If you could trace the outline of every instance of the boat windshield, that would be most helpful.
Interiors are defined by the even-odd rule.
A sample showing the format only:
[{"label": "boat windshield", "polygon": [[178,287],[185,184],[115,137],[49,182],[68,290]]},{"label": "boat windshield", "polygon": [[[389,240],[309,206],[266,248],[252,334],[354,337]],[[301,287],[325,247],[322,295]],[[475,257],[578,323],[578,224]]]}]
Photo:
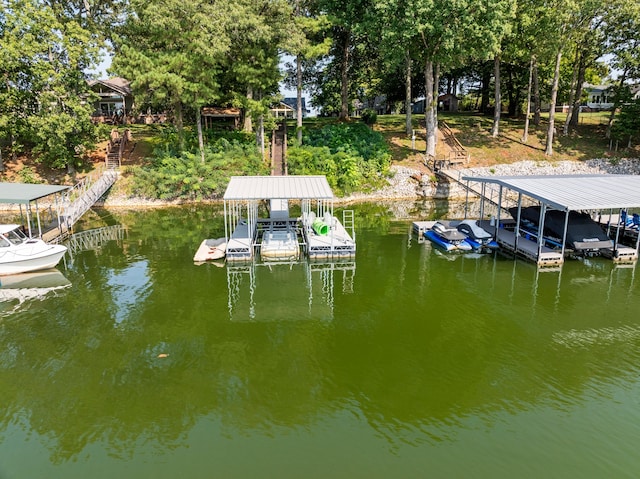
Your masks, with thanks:
[{"label": "boat windshield", "polygon": [[3,234],[1,239],[2,239],[0,246],[9,246],[8,242],[11,244],[18,245],[23,243],[29,238],[19,229],[14,229]]}]

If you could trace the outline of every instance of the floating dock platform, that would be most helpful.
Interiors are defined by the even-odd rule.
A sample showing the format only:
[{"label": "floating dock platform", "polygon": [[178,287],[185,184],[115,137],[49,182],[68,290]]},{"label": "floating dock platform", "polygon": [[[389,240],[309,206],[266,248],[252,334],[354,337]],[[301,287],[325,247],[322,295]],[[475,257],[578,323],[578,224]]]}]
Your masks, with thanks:
[{"label": "floating dock platform", "polygon": [[[225,235],[227,239],[226,258],[228,262],[249,262],[259,258],[268,261],[292,261],[305,254],[312,259],[355,258],[356,247],[353,210],[343,210],[341,222],[334,214],[333,195],[325,176],[251,176],[247,177],[232,177],[224,196],[225,224]],[[289,201],[300,201],[301,217],[290,217]],[[260,217],[259,205],[268,204],[268,217]]]}]

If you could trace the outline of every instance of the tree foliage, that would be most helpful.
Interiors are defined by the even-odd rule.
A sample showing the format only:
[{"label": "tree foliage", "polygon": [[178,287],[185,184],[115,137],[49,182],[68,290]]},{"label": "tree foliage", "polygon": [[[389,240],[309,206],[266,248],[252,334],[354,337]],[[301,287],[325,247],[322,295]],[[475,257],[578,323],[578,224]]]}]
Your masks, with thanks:
[{"label": "tree foliage", "polygon": [[366,184],[374,186],[379,184],[382,177],[388,173],[391,157],[385,141],[381,134],[372,130],[362,123],[351,123],[347,124],[330,124],[323,127],[305,131],[304,146],[294,146],[289,148],[287,158],[290,173],[300,175],[314,175],[319,174],[326,175],[330,186],[335,189],[338,194],[347,194],[357,190]]},{"label": "tree foliage", "polygon": [[0,119],[0,146],[9,145],[14,153],[30,149],[37,154],[38,159],[55,168],[67,166],[71,168],[81,160],[83,152],[95,145],[96,129],[90,122],[91,107],[90,94],[84,71],[96,62],[101,37],[92,22],[87,22],[85,18],[68,4],[38,0],[7,0],[0,3]]}]

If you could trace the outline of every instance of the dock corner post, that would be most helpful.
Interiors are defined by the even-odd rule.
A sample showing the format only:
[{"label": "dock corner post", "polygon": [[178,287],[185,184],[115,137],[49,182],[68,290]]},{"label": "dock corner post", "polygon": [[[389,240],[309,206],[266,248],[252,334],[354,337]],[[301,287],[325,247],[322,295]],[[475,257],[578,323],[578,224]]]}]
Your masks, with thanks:
[{"label": "dock corner post", "polygon": [[225,242],[228,243],[229,239],[228,231],[227,216],[227,209],[226,200],[223,200],[223,210],[224,218],[225,238]]},{"label": "dock corner post", "polygon": [[565,254],[566,242],[566,238],[568,230],[568,224],[570,211],[568,208],[565,214],[565,221],[563,230],[562,245],[561,250],[562,258],[564,258]]}]

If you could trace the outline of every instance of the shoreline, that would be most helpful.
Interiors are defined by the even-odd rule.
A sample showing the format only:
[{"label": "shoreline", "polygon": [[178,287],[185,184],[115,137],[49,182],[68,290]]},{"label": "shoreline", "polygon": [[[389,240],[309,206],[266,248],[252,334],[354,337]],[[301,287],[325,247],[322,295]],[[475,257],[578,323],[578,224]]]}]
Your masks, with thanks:
[{"label": "shoreline", "polygon": [[[345,197],[334,197],[334,204],[342,206],[352,204],[380,201],[388,202],[397,201],[413,201],[446,199],[453,200],[465,199],[465,190],[462,185],[441,181],[432,182],[434,175],[417,169],[393,164],[390,169],[394,174],[388,181],[387,186],[368,193],[358,192]],[[478,176],[518,176],[541,175],[582,175],[607,174],[640,175],[640,159],[625,158],[612,160],[604,159],[596,159],[584,161],[524,161],[508,164],[456,169],[461,175]],[[96,202],[94,207],[109,209],[148,209],[194,205],[213,205],[224,203],[222,198],[199,200],[155,200],[136,197],[127,197],[108,193],[104,200]],[[0,208],[1,213],[11,213],[19,210],[19,206],[14,204],[2,204]]]},{"label": "shoreline", "polygon": [[[478,176],[504,176],[610,174],[640,175],[640,159],[628,159],[611,160],[597,159],[584,161],[562,161],[558,162],[548,161],[536,162],[530,160],[508,164],[456,169],[463,175]],[[439,191],[438,183],[432,184],[428,178],[434,174],[427,174],[417,169],[392,164],[390,169],[394,174],[388,181],[389,185],[369,193],[355,193],[345,197],[334,197],[334,205],[344,205],[375,201],[456,199],[463,198],[464,194],[456,195],[457,188],[447,189],[445,194]],[[108,195],[105,201],[96,203],[96,206],[107,208],[138,209],[179,206],[198,204],[218,204],[223,202],[223,198],[193,201],[177,200],[169,201],[138,198],[128,198]],[[460,190],[465,191],[461,185]]]}]

